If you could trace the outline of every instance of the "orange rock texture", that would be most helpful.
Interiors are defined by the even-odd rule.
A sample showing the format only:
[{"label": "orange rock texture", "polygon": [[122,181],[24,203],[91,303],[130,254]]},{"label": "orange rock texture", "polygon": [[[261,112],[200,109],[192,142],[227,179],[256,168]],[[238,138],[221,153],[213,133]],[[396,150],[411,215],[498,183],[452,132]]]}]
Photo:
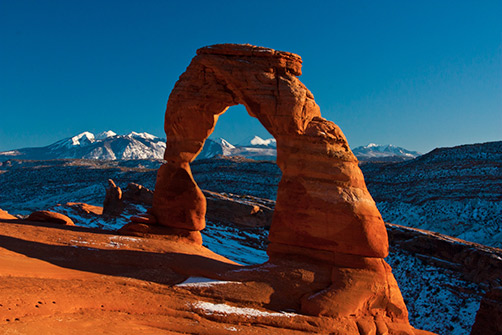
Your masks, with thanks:
[{"label": "orange rock texture", "polygon": [[32,221],[45,222],[49,222],[56,223],[64,225],[74,226],[74,222],[67,216],[59,213],[50,211],[42,210],[43,211],[38,211],[34,212],[28,216],[27,220]]},{"label": "orange rock texture", "polygon": [[9,220],[15,220],[18,219],[14,216],[8,213],[8,212],[1,209],[0,210],[0,219]]},{"label": "orange rock texture", "polygon": [[283,258],[305,257],[320,262],[331,270],[331,284],[321,290],[304,295],[301,299],[301,311],[306,314],[358,318],[360,334],[383,334],[392,329],[391,333],[414,334],[409,325],[407,311],[390,268],[382,259],[388,255],[388,241],[384,223],[374,201],[367,190],[362,173],[344,135],[338,126],[322,117],[313,95],[297,77],[301,74],[302,60],[298,55],[250,45],[222,44],[200,48],[185,72],[180,77],[169,97],[165,117],[165,130],[167,137],[165,156],[166,163],[159,169],[151,212],[160,225],[188,231],[199,231],[205,228],[206,199],[191,175],[190,164],[202,149],[205,141],[213,131],[219,116],[231,106],[241,103],[252,117],[256,117],[277,140],[277,162],[283,173],[269,237],[270,243],[268,253],[272,261]]}]

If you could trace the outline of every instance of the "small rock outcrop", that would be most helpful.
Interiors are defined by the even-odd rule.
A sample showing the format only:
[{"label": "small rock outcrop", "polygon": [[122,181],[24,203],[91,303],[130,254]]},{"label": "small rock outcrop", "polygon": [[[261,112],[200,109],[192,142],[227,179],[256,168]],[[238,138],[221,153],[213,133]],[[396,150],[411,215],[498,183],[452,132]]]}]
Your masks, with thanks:
[{"label": "small rock outcrop", "polygon": [[329,316],[349,320],[355,329],[346,334],[416,334],[408,322],[408,313],[390,266],[382,259],[388,255],[388,239],[384,223],[374,201],[367,190],[362,173],[344,135],[338,126],[322,117],[313,95],[297,77],[301,74],[302,60],[298,55],[250,45],[223,44],[200,48],[185,72],[180,77],[169,97],[165,117],[165,130],[167,137],[165,156],[166,163],[159,167],[151,212],[159,225],[188,234],[198,234],[205,227],[206,199],[192,176],[190,164],[201,151],[205,141],[213,131],[219,116],[230,106],[242,104],[252,117],[256,117],[277,141],[277,163],[282,171],[269,237],[270,243],[267,251],[273,264],[279,264],[282,259],[296,259],[300,262],[320,262],[322,268],[330,274],[329,281],[322,288],[311,286],[297,298],[300,311],[305,314]]},{"label": "small rock outcrop", "polygon": [[0,219],[7,220],[17,220],[17,217],[14,216],[8,213],[8,212],[1,209],[0,210]]},{"label": "small rock outcrop", "polygon": [[103,204],[103,214],[114,216],[120,215],[126,208],[132,204],[139,204],[149,206],[151,206],[153,202],[153,191],[141,185],[134,183],[129,183],[124,192],[115,183],[112,179],[108,180],[109,187],[107,188],[105,198]]},{"label": "small rock outcrop", "polygon": [[50,211],[42,210],[44,211],[37,211],[30,214],[26,220],[30,221],[43,222],[48,222],[55,223],[63,225],[72,226],[74,226],[74,222],[67,216],[60,213],[58,213]]},{"label": "small rock outcrop", "polygon": [[147,188],[139,184],[133,183],[129,183],[124,192],[122,197],[124,201],[137,204],[141,204],[151,206],[153,202],[153,192]]},{"label": "small rock outcrop", "polygon": [[234,224],[249,227],[270,227],[272,219],[273,209],[270,207],[258,202],[257,200],[265,200],[248,196],[245,198],[239,198],[214,192],[203,190],[207,203],[207,208],[206,219],[229,224]]},{"label": "small rock outcrop", "polygon": [[105,198],[103,204],[103,214],[113,216],[121,214],[124,208],[124,205],[122,197],[122,192],[121,188],[117,186],[112,179],[108,180],[109,187],[107,188]]}]

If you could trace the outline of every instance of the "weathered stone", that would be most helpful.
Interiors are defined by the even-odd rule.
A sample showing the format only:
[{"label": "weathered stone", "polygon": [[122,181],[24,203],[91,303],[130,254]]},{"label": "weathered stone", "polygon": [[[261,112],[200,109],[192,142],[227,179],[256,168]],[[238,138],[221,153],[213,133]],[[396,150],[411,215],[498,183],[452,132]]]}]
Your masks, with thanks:
[{"label": "weathered stone", "polygon": [[237,199],[234,197],[229,197],[222,194],[204,190],[203,193],[205,195],[207,202],[207,209],[206,218],[212,220],[223,223],[239,225],[249,227],[270,227],[272,219],[273,210],[259,203],[246,199]]},{"label": "weathered stone", "polygon": [[137,204],[141,204],[151,206],[153,202],[153,192],[147,188],[141,185],[134,183],[129,183],[124,192],[122,197],[124,201]]},{"label": "weathered stone", "polygon": [[[331,271],[331,282],[322,289],[304,295],[301,299],[301,311],[306,314],[348,318],[355,330],[347,333],[372,333],[386,331],[397,334],[415,334],[408,322],[408,314],[396,282],[389,267],[383,259],[388,253],[388,240],[384,223],[378,210],[366,187],[362,173],[344,135],[338,126],[322,117],[312,94],[297,78],[301,73],[301,58],[294,54],[248,45],[223,44],[201,48],[176,84],[169,98],[165,116],[165,130],[167,137],[165,156],[166,162],[158,171],[151,213],[160,225],[174,229],[197,232],[205,227],[206,200],[192,177],[189,165],[201,151],[205,141],[213,131],[218,118],[230,106],[242,104],[251,116],[256,117],[277,140],[277,164],[283,170],[270,232],[268,253],[273,263],[284,259],[312,259]],[[378,323],[373,318],[379,315],[385,316]]]},{"label": "weathered stone", "polygon": [[147,223],[142,223],[132,222],[127,224],[117,231],[120,234],[125,235],[158,239],[164,239],[175,240],[186,243],[201,245],[202,243],[202,237],[199,231],[195,231],[189,230],[156,225],[152,225],[151,222]]},{"label": "weathered stone", "polygon": [[229,44],[206,47],[199,50],[184,74],[180,77],[169,98],[165,118],[167,141],[165,156],[167,163],[159,169],[152,211],[161,225],[194,230],[204,229],[205,199],[191,176],[189,164],[202,149],[204,142],[214,129],[217,119],[230,105],[243,104],[250,115],[257,117],[264,126],[277,140],[277,162],[283,173],[278,192],[277,203],[269,238],[272,243],[329,251],[335,253],[349,253],[369,257],[385,257],[389,251],[384,223],[365,185],[363,176],[341,130],[333,123],[322,118],[318,107],[311,92],[295,77],[301,73],[301,58],[293,54],[255,46]]},{"label": "weathered stone", "polygon": [[[82,215],[102,215],[103,213],[103,207],[99,206],[96,206],[85,203],[78,202],[74,203],[75,202],[70,202],[65,204],[65,206],[72,208],[76,210]],[[62,205],[57,205],[60,206]]]},{"label": "weathered stone", "polygon": [[64,225],[73,226],[74,226],[74,222],[67,216],[60,213],[53,212],[43,210],[45,211],[38,211],[34,212],[28,216],[27,220],[31,221],[44,222],[50,222]]},{"label": "weathered stone", "polygon": [[124,208],[124,203],[122,197],[122,191],[120,187],[116,186],[113,180],[110,179],[108,180],[109,186],[106,191],[106,194],[103,205],[103,214],[109,215],[113,215],[113,216],[121,214]]}]

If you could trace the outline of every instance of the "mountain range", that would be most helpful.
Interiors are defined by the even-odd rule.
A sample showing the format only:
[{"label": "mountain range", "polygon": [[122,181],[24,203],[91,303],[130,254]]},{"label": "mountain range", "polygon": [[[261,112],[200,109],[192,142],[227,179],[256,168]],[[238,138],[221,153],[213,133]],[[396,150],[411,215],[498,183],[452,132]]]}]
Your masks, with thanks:
[{"label": "mountain range", "polygon": [[126,135],[118,135],[114,132],[110,130],[95,135],[87,131],[72,137],[66,138],[44,147],[26,148],[2,152],[0,152],[0,160],[11,159],[36,160],[61,159],[95,159],[112,160],[123,159],[162,159],[166,147],[165,140],[144,132],[142,133],[132,132]]},{"label": "mountain range", "polygon": [[[87,131],[71,137],[63,139],[47,146],[41,147],[25,148],[0,152],[0,161],[11,159],[34,160],[65,159],[91,159],[114,160],[149,159],[162,159],[166,145],[166,140],[144,132],[140,133],[134,132],[124,135],[119,135],[110,130],[95,135]],[[275,138],[263,139],[258,136],[249,136],[234,145],[222,138],[212,139],[207,139],[203,149],[196,159],[207,159],[219,156],[237,156],[257,160],[264,160],[275,161],[277,152]],[[400,162],[418,157],[420,153],[392,145],[384,145],[370,144],[366,146],[353,149],[354,154],[362,162]]]}]

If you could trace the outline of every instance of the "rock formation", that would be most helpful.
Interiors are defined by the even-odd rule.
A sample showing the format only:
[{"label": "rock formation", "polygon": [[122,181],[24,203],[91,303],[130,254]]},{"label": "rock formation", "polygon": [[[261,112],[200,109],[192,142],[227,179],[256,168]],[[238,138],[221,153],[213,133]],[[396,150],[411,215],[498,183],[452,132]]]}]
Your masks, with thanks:
[{"label": "rock formation", "polygon": [[112,179],[108,179],[109,186],[106,191],[106,195],[103,204],[103,214],[110,215],[118,215],[122,212],[124,208],[124,204],[122,198],[122,192],[121,188],[117,186]]},{"label": "rock formation", "polygon": [[7,220],[17,220],[17,217],[14,216],[8,213],[8,212],[1,209],[0,210],[0,219]]},{"label": "rock formation", "polygon": [[50,222],[64,225],[73,226],[74,226],[74,222],[67,216],[62,214],[50,211],[42,210],[43,211],[38,211],[34,212],[28,216],[27,220],[31,221],[46,222]]},{"label": "rock formation", "polygon": [[[224,195],[219,193],[203,190],[203,193],[207,201],[207,208],[206,219],[212,220],[227,224],[234,224],[249,227],[270,227],[272,219],[273,208],[257,201],[266,201],[266,199],[261,199],[248,196],[244,198],[240,198],[230,195]],[[273,201],[269,201],[268,202],[273,203]]]},{"label": "rock formation", "polygon": [[142,204],[146,205],[151,206],[153,201],[153,192],[147,188],[141,185],[134,183],[129,183],[125,190],[123,194],[123,200],[127,202],[138,204]]},{"label": "rock formation", "polygon": [[206,199],[193,178],[189,165],[201,151],[205,141],[214,129],[217,119],[230,106],[242,104],[252,117],[256,117],[277,140],[277,162],[283,173],[279,186],[277,200],[269,237],[270,243],[268,251],[271,261],[287,258],[309,259],[331,269],[331,284],[323,289],[307,293],[301,298],[301,313],[357,319],[357,328],[361,334],[388,333],[413,334],[403,300],[390,268],[383,259],[388,253],[388,240],[384,223],[366,187],[363,176],[342,132],[334,123],[323,118],[311,92],[297,78],[301,73],[301,59],[298,55],[250,45],[223,44],[200,48],[185,72],[180,77],[169,98],[165,116],[165,130],[167,137],[165,161],[158,171],[151,213],[159,224],[183,232],[198,232],[205,227]]}]

